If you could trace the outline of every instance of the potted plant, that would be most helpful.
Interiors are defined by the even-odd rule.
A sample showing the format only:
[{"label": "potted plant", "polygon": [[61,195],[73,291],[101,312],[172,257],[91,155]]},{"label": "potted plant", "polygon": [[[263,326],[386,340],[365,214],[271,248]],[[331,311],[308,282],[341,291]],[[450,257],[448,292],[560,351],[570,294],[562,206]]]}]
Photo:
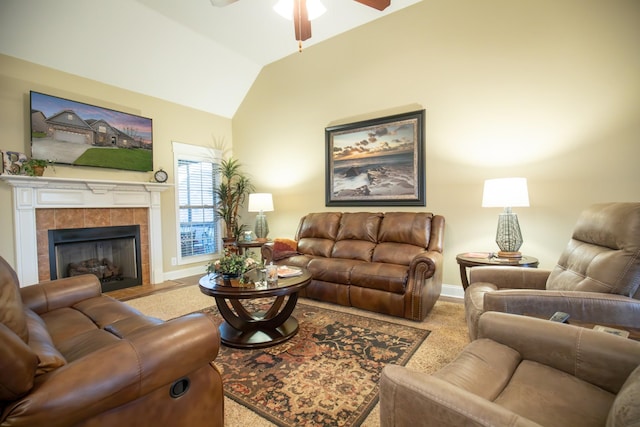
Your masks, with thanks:
[{"label": "potted plant", "polygon": [[32,158],[23,163],[22,167],[25,174],[29,176],[42,176],[46,167],[48,166],[48,161],[44,160]]},{"label": "potted plant", "polygon": [[242,232],[245,226],[239,223],[239,211],[243,206],[248,195],[252,192],[254,188],[248,177],[241,172],[241,165],[239,161],[230,158],[222,161],[220,164],[221,181],[215,192],[217,199],[217,207],[216,214],[225,221],[225,238],[230,239],[237,240]]},{"label": "potted plant", "polygon": [[250,257],[248,252],[241,255],[225,247],[222,257],[207,264],[207,274],[217,273],[222,275],[225,284],[229,285],[229,284],[232,279],[236,279],[241,283],[243,283],[244,275],[246,272],[256,267],[257,263],[254,259]]}]

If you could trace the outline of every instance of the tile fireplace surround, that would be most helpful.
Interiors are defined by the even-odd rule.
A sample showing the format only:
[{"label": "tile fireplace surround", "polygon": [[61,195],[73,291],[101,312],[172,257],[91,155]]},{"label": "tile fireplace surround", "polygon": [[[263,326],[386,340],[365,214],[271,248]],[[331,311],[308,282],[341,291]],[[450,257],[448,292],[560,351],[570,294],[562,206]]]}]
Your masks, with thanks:
[{"label": "tile fireplace surround", "polygon": [[16,270],[21,286],[27,286],[48,278],[48,256],[47,229],[92,227],[96,226],[140,224],[142,230],[146,228],[147,232],[141,234],[143,253],[143,281],[147,283],[158,283],[163,281],[160,199],[160,194],[172,185],[147,182],[131,182],[44,177],[36,177],[1,175],[0,179],[12,187],[13,197],[14,235],[17,263]]}]

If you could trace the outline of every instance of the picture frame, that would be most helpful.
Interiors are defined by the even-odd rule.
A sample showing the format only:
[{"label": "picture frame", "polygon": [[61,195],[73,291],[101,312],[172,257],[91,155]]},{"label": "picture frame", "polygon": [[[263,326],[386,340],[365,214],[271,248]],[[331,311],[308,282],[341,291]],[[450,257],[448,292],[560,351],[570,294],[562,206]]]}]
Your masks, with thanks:
[{"label": "picture frame", "polygon": [[145,117],[33,91],[30,91],[30,127],[31,155],[33,159],[45,160],[52,163],[146,172],[153,170],[153,132],[152,119]]},{"label": "picture frame", "polygon": [[424,127],[425,109],[325,128],[326,156],[326,206],[426,206],[425,191]]}]

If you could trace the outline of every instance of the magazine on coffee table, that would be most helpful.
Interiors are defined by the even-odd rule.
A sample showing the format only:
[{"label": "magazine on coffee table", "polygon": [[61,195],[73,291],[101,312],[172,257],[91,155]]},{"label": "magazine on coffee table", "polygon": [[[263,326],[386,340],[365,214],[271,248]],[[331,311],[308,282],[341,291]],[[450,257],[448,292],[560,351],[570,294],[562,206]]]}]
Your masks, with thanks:
[{"label": "magazine on coffee table", "polygon": [[302,272],[301,268],[293,266],[288,266],[284,265],[278,267],[278,276],[283,278],[297,276],[302,274]]}]

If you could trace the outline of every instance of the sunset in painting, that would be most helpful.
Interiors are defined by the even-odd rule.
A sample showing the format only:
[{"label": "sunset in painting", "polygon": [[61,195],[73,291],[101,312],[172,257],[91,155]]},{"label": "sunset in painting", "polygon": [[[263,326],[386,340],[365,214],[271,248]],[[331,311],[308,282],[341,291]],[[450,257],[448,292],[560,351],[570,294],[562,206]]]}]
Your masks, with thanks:
[{"label": "sunset in painting", "polygon": [[419,198],[417,181],[418,177],[418,124],[415,118],[334,131],[331,135],[330,142],[331,157],[330,162],[331,198],[337,201],[360,200],[386,200],[390,201],[415,200]]}]

